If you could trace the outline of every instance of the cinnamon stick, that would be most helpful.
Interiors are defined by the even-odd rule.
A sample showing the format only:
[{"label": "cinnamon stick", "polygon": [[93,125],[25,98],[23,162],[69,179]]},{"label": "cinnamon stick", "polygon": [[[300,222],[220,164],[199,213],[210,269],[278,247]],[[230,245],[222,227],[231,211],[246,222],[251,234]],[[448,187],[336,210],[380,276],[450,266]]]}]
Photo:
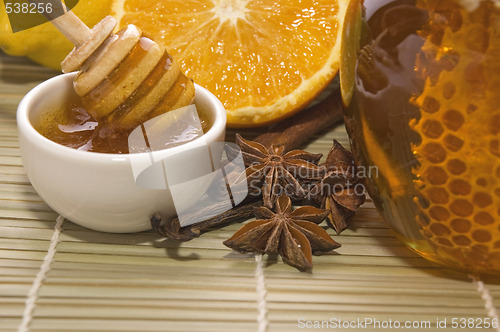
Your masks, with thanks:
[{"label": "cinnamon stick", "polygon": [[151,222],[153,230],[166,237],[180,241],[188,241],[208,231],[227,226],[233,223],[244,221],[252,217],[254,207],[262,206],[262,200],[251,200],[253,201],[244,202],[235,208],[222,213],[218,215],[198,223],[183,227],[181,227],[178,218],[175,218],[162,225],[162,221],[161,216],[157,213],[151,218]]},{"label": "cinnamon stick", "polygon": [[286,150],[290,150],[301,147],[306,141],[319,132],[334,125],[343,120],[342,105],[339,89],[336,89],[322,101],[313,107],[306,109],[283,121],[269,128],[268,131],[258,136],[255,140],[265,146],[276,145],[284,145]]},{"label": "cinnamon stick", "polygon": [[[275,145],[284,145],[286,150],[291,150],[299,147],[314,135],[321,131],[334,125],[343,119],[340,91],[337,89],[322,101],[310,108],[302,111],[295,115],[269,128],[268,131],[258,136],[255,140],[266,146]],[[166,237],[180,241],[188,241],[210,230],[226,226],[232,223],[244,221],[253,216],[253,208],[262,204],[261,199],[257,201],[253,200],[243,202],[234,208],[197,224],[181,227],[178,219],[174,218],[163,223],[159,214],[155,214],[151,219],[153,230]]]}]

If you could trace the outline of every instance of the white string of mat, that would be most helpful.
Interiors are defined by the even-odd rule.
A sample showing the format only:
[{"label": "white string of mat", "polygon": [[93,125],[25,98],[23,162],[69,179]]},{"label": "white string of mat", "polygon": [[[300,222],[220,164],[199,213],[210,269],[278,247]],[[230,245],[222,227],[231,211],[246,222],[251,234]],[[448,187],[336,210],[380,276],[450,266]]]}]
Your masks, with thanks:
[{"label": "white string of mat", "polygon": [[54,232],[51,238],[49,248],[38,273],[32,285],[25,302],[25,306],[21,323],[18,328],[18,332],[27,332],[33,319],[33,315],[39,291],[51,267],[52,262],[56,253],[57,243],[58,245],[64,219],[61,215],[56,219],[56,223],[54,228]]},{"label": "white string of mat", "polygon": [[[483,281],[477,276],[473,275],[469,275],[476,287],[481,297],[484,301],[485,308],[487,311],[488,315],[492,320],[496,319],[497,325],[500,321],[499,314],[497,309],[494,305],[492,295],[486,287]],[[500,332],[500,327],[498,324],[495,331]]]},{"label": "white string of mat", "polygon": [[262,258],[264,256],[261,254],[255,255],[256,267],[255,272],[256,284],[258,311],[257,321],[258,323],[258,332],[266,332],[268,327],[267,310],[267,304],[266,300],[267,292],[265,284],[264,270],[264,266]]}]

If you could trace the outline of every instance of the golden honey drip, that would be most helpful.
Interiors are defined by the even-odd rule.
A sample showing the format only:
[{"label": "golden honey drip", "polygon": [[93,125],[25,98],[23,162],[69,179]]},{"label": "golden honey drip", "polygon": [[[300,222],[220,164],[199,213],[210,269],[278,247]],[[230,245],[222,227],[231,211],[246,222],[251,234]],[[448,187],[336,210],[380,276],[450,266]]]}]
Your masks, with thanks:
[{"label": "golden honey drip", "polygon": [[410,127],[420,135],[421,141],[412,145],[412,150],[420,164],[413,172],[416,177],[414,184],[421,198],[415,200],[420,212],[418,220],[422,228],[422,232],[440,256],[445,257],[453,263],[470,270],[500,270],[500,10],[490,1],[482,1],[479,7],[470,12],[459,6],[457,1],[418,0],[417,5],[429,12],[428,24],[420,33],[426,38],[421,54],[417,59],[418,75],[425,78],[424,91],[412,101],[421,110],[421,117],[411,121]]}]

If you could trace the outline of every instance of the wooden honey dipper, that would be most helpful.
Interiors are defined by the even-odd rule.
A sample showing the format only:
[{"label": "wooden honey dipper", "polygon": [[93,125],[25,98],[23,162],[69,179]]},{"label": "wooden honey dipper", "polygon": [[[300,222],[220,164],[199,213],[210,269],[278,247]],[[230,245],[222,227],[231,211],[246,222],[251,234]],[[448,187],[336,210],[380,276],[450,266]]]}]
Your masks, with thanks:
[{"label": "wooden honey dipper", "polygon": [[[75,92],[80,96],[89,114],[97,120],[104,119],[113,128],[128,129],[134,128],[145,121],[166,112],[192,103],[195,92],[193,81],[183,74],[178,63],[169,55],[162,44],[142,35],[142,31],[134,25],[129,25],[116,33],[112,33],[117,23],[113,17],[107,16],[90,29],[73,13],[57,0],[50,0],[54,8],[63,8],[64,14],[58,16],[56,11],[44,14],[58,30],[76,46],[61,63],[62,71],[66,73],[80,70],[74,81]],[[48,0],[31,0],[29,2],[46,4]]]}]

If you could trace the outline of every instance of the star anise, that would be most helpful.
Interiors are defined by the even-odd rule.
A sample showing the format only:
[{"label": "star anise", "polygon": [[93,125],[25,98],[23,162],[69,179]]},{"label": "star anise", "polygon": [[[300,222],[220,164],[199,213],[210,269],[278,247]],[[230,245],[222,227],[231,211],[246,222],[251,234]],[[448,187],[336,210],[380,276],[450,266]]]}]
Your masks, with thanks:
[{"label": "star anise", "polygon": [[312,206],[302,206],[292,211],[292,204],[290,198],[284,194],[277,198],[275,206],[275,212],[265,207],[254,208],[256,219],[246,224],[242,227],[229,239],[223,243],[236,251],[273,254],[280,254],[284,262],[303,271],[312,269],[312,253],[331,251],[336,248],[340,247],[319,224],[323,221],[329,212]]},{"label": "star anise", "polygon": [[272,209],[278,196],[283,193],[294,199],[300,200],[307,196],[307,191],[301,186],[301,181],[306,180],[312,181],[321,179],[325,173],[325,169],[317,164],[323,154],[314,154],[301,150],[293,150],[286,153],[284,146],[272,146],[268,148],[257,142],[246,140],[237,134],[236,137],[236,142],[240,147],[246,168],[246,173],[249,186],[249,193],[254,195],[262,193],[264,205]]},{"label": "star anise", "polygon": [[364,187],[358,173],[358,169],[353,160],[352,154],[343,147],[338,141],[334,140],[333,145],[328,155],[325,163],[326,173],[323,178],[311,191],[314,200],[319,203],[320,207],[330,211],[327,221],[330,226],[339,234],[348,227],[350,221],[358,208],[365,200]]}]

